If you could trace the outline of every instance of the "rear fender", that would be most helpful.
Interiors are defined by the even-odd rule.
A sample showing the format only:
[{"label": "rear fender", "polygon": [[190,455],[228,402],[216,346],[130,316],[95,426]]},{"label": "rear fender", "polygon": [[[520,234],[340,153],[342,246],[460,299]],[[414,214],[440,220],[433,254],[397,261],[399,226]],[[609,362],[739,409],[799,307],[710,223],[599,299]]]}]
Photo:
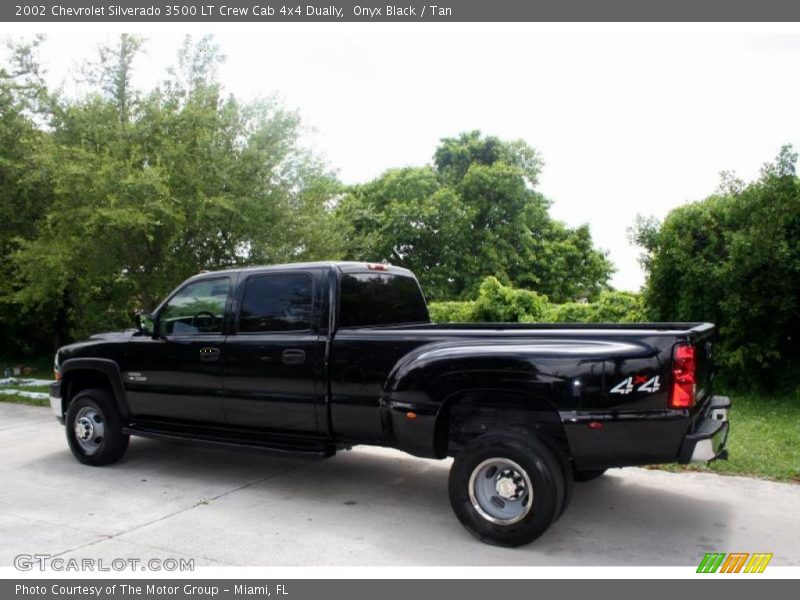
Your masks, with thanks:
[{"label": "rear fender", "polygon": [[[503,340],[437,343],[420,347],[401,359],[387,378],[381,397],[382,421],[386,436],[397,447],[414,455],[441,458],[448,454],[451,441],[449,435],[451,413],[455,410],[468,411],[473,422],[497,429],[547,421],[560,427],[559,411],[573,407],[576,400],[572,387],[573,378],[588,371],[595,343],[588,353],[584,340],[582,356],[577,343],[561,340],[544,340],[532,342],[509,341]],[[606,346],[603,353],[607,355],[610,349]]]}]

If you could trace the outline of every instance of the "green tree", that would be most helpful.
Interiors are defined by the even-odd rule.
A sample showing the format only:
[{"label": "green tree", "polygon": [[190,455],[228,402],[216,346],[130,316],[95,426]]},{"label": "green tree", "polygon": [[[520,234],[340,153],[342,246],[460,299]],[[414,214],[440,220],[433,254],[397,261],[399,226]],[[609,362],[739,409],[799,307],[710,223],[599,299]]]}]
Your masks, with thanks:
[{"label": "green tree", "polygon": [[186,42],[164,83],[151,90],[138,90],[131,84],[141,39],[123,35],[115,46],[100,49],[100,60],[87,70],[88,93],[78,98],[59,98],[46,114],[50,131],[38,130],[50,143],[40,160],[50,179],[51,202],[29,236],[19,240],[12,256],[14,287],[3,295],[59,343],[105,328],[128,325],[133,310],[152,307],[182,279],[201,270],[269,262],[337,257],[342,243],[332,222],[330,206],[340,188],[329,168],[299,145],[300,118],[271,98],[247,104],[224,94],[215,72],[223,57],[211,38]]},{"label": "green tree", "polygon": [[458,269],[467,239],[472,216],[468,207],[461,202],[454,190],[442,184],[436,172],[430,167],[389,170],[376,180],[353,188],[336,209],[341,229],[350,231],[348,252],[351,258],[358,260],[382,260],[402,265],[413,270],[422,282],[426,294],[434,299],[448,296],[461,278]]},{"label": "green tree", "polygon": [[594,248],[588,227],[571,228],[549,217],[550,202],[534,189],[542,166],[538,152],[520,140],[509,142],[472,132],[443,140],[435,152],[432,166],[391,170],[369,183],[352,188],[336,210],[343,227],[350,228],[347,255],[358,260],[381,260],[405,266],[417,273],[428,296],[436,300],[474,296],[482,279],[493,274],[502,282],[532,289],[557,301],[593,298],[605,287],[612,269],[603,253]]},{"label": "green tree", "polygon": [[43,82],[43,73],[38,63],[37,54],[43,38],[37,37],[33,41],[7,44],[8,60],[0,68],[0,337],[6,341],[4,351],[31,351],[36,346],[38,330],[26,331],[25,315],[20,315],[20,307],[9,299],[15,274],[15,266],[11,258],[24,241],[33,237],[52,202],[51,174],[43,158],[51,149],[50,137],[40,126],[42,122],[41,115],[52,99]]},{"label": "green tree", "polygon": [[797,156],[789,146],[782,148],[775,162],[765,165],[758,180],[746,185],[726,175],[719,192],[706,199],[673,210],[662,224],[641,219],[633,231],[633,237],[645,250],[643,263],[647,271],[646,301],[653,318],[657,320],[713,321],[719,326],[720,342],[717,358],[726,379],[733,384],[772,387],[785,383],[796,385],[796,374],[800,366],[800,185],[795,168]]}]

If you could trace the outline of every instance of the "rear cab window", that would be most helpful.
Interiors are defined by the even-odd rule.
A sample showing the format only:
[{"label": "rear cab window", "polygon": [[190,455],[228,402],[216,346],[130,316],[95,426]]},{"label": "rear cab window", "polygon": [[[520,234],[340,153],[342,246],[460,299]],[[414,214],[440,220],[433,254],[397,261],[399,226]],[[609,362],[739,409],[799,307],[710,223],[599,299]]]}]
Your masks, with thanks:
[{"label": "rear cab window", "polygon": [[312,328],[313,289],[313,280],[307,272],[262,274],[250,276],[245,282],[236,330],[241,333],[292,332],[306,331]]},{"label": "rear cab window", "polygon": [[387,272],[342,273],[340,280],[340,286],[338,323],[341,328],[354,327],[367,327],[426,323],[430,322],[427,306],[423,294],[417,281],[413,276]]}]

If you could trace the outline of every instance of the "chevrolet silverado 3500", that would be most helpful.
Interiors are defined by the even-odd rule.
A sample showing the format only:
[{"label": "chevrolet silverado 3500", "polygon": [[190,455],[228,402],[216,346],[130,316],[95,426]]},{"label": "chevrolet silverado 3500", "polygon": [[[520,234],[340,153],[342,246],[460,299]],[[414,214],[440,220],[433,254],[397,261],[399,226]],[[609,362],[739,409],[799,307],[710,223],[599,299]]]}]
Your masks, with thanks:
[{"label": "chevrolet silverado 3500", "polygon": [[55,360],[56,380],[49,395],[55,416],[65,425],[70,448],[78,460],[91,466],[113,463],[125,453],[130,435],[198,441],[325,456],[357,444],[394,447],[416,456],[441,459],[453,457],[448,494],[456,516],[473,535],[489,543],[517,546],[538,538],[566,510],[574,483],[598,477],[609,467],[675,462],[708,461],[726,457],[729,398],[712,395],[711,342],[714,326],[708,323],[574,324],[432,324],[421,288],[410,270],[382,264],[325,262],[236,269],[198,274],[184,282],[133,330],[99,335],[58,349]]}]

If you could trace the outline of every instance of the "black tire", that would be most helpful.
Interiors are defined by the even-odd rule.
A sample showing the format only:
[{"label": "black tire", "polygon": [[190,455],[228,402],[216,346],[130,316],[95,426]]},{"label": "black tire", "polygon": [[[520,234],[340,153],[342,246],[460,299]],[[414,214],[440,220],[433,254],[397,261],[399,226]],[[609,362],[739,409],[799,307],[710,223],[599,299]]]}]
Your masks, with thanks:
[{"label": "black tire", "polygon": [[[562,503],[554,522],[558,521],[564,513],[569,505],[573,496],[575,482],[572,473],[572,466],[570,460],[564,452],[554,443],[547,443],[551,451],[558,461],[560,466],[564,485],[564,493]],[[542,441],[549,442],[549,438],[544,438]]]},{"label": "black tire", "polygon": [[[550,447],[532,434],[525,436],[489,433],[473,439],[456,454],[449,478],[449,493],[451,505],[459,520],[470,533],[483,542],[501,546],[515,547],[529,543],[541,536],[560,515],[564,507],[566,480],[558,458]],[[533,492],[532,503],[527,513],[516,521],[507,523],[493,522],[475,506],[481,504],[471,496],[470,483],[474,471],[478,472],[482,464],[492,459],[505,459],[518,465],[530,481]]]},{"label": "black tire", "polygon": [[[538,436],[534,433],[538,440],[545,444],[550,450],[560,465],[564,484],[564,493],[562,503],[554,522],[558,521],[564,513],[569,505],[573,496],[574,488],[573,470],[572,463],[567,453],[555,439],[547,435]],[[532,435],[530,429],[518,428],[514,428],[505,432],[515,436],[520,436],[526,439]]]},{"label": "black tire", "polygon": [[599,469],[595,470],[573,470],[573,477],[574,481],[579,483],[591,481],[596,479],[602,476],[606,471],[606,469]]},{"label": "black tire", "polygon": [[[78,393],[69,405],[65,422],[66,436],[73,455],[82,463],[93,466],[107,465],[116,461],[126,452],[129,442],[129,435],[123,434],[123,420],[111,394],[106,389],[87,389]],[[88,436],[84,439],[79,439],[77,430],[79,422],[83,419],[91,424],[82,428],[82,432]]]}]

